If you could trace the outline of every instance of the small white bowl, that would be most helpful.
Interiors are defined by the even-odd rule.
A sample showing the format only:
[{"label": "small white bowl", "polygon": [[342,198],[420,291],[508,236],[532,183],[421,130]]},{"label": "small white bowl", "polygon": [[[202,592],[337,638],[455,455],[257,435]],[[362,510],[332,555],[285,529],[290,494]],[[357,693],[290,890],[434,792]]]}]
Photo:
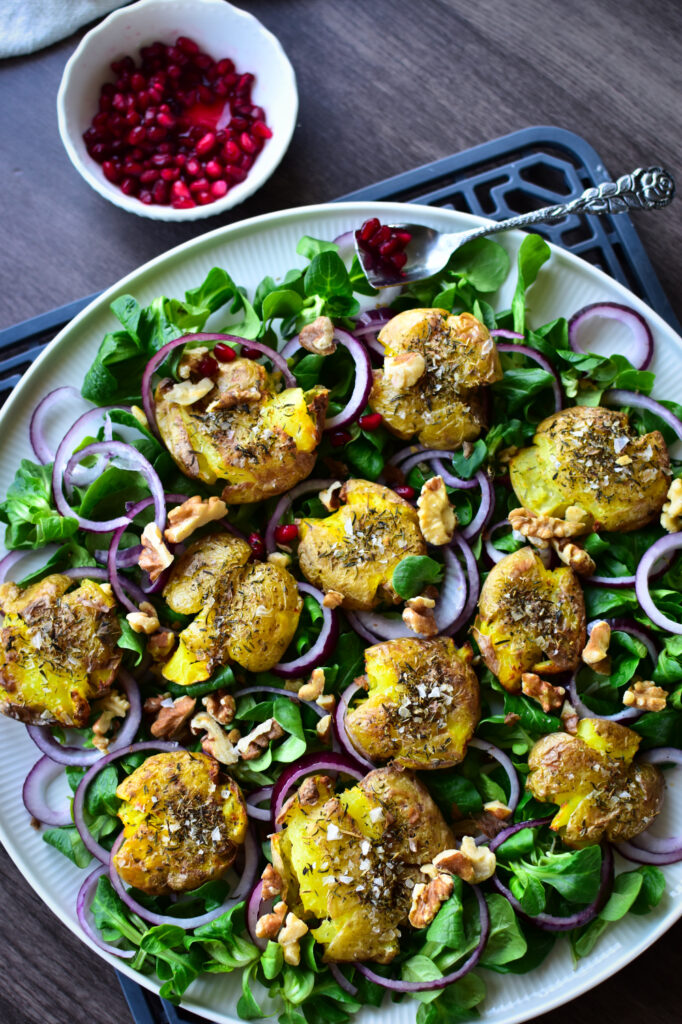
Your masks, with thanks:
[{"label": "small white bowl", "polygon": [[[221,0],[142,0],[114,12],[85,36],[65,67],[57,98],[59,130],[69,158],[86,181],[103,197],[123,209],[148,218],[166,221],[187,221],[215,216],[241,203],[263,185],[279,164],[290,143],[297,117],[298,97],[294,70],[277,38],[250,14]],[[178,36],[189,36],[214,59],[231,58],[238,72],[252,72],[255,76],[251,101],[263,108],[273,135],[265,144],[244,181],[236,185],[223,197],[209,204],[183,209],[160,205],[146,205],[123,192],[105,178],[100,165],[89,156],[82,137],[97,110],[101,85],[112,78],[109,63],[128,55],[137,61],[140,48],[157,40],[172,44]]]}]

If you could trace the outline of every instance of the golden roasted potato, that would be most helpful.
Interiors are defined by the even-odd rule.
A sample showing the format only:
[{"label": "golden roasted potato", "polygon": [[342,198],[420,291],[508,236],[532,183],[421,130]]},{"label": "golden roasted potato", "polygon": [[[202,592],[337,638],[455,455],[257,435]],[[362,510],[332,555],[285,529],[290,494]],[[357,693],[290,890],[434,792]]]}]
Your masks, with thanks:
[{"label": "golden roasted potato", "polygon": [[283,809],[280,820],[285,827],[272,837],[273,862],[284,883],[283,898],[291,911],[304,919],[319,919],[320,925],[311,929],[314,938],[325,946],[324,960],[338,962],[373,961],[389,963],[399,951],[400,926],[407,923],[413,885],[422,878],[418,867],[431,861],[437,853],[452,846],[453,837],[424,786],[409,772],[393,766],[372,771],[354,787],[336,796],[333,781],[324,775],[306,779]]},{"label": "golden roasted potato", "polygon": [[425,555],[426,545],[420,530],[417,512],[410,504],[386,487],[365,480],[353,479],[345,483],[338,493],[342,506],[326,519],[304,519],[300,521],[298,557],[301,571],[308,580],[325,591],[333,590],[343,595],[343,608],[370,610],[383,600],[393,603],[399,602],[391,583],[394,570],[400,561],[408,555]]},{"label": "golden roasted potato", "polygon": [[453,315],[440,308],[408,309],[392,318],[378,335],[389,361],[407,353],[421,353],[425,362],[425,372],[413,385],[407,386],[394,378],[386,361],[383,369],[374,371],[372,389],[369,400],[372,410],[381,414],[388,429],[400,438],[406,440],[418,435],[419,442],[431,448],[457,448],[466,440],[474,440],[480,433],[484,420],[480,388],[502,378],[502,373],[496,348],[485,325],[468,313]]},{"label": "golden roasted potato", "polygon": [[580,847],[600,842],[605,836],[612,843],[631,839],[649,827],[661,809],[664,785],[661,771],[647,762],[632,762],[641,740],[637,734],[618,723],[597,719],[581,719],[575,736],[565,733],[555,733],[545,736],[535,744],[529,756],[530,773],[526,785],[537,800],[560,804],[560,809],[550,824],[569,846]]},{"label": "golden roasted potato", "polygon": [[181,614],[197,614],[211,597],[218,577],[233,568],[245,565],[251,557],[252,551],[247,542],[225,532],[220,534],[209,534],[192,543],[174,563],[162,594],[172,611]]},{"label": "golden roasted potato", "polygon": [[232,778],[221,773],[219,763],[205,754],[179,750],[151,756],[118,786],[117,795],[123,802],[118,812],[124,826],[124,840],[114,857],[115,868],[124,882],[152,895],[190,891],[225,874],[235,859],[239,846],[244,842],[247,826],[246,805],[239,786]]},{"label": "golden roasted potato", "polygon": [[[295,634],[303,605],[295,580],[287,570],[269,563],[255,562],[218,571],[195,619],[180,634],[177,648],[162,670],[164,678],[181,685],[188,685],[208,679],[216,668],[233,661],[252,672],[266,671],[279,662]],[[195,550],[192,558],[201,561],[203,551],[210,550],[213,538],[208,537],[192,546]],[[169,583],[178,589],[181,581],[173,574]]]},{"label": "golden roasted potato", "polygon": [[121,632],[111,591],[90,580],[83,580],[77,588],[66,593],[75,583],[69,577],[55,574],[23,589],[12,583],[0,585],[0,609],[5,615],[0,634],[0,711],[10,717],[38,725],[86,726],[90,715],[90,701],[108,691],[117,673],[123,652],[116,645]]},{"label": "golden roasted potato", "polygon": [[[250,359],[238,358],[232,362],[219,364],[219,375],[212,389],[202,395],[201,381],[188,380],[176,385],[170,378],[160,381],[155,394],[155,412],[160,433],[174,460],[186,476],[212,484],[219,480],[226,482],[222,492],[223,499],[230,504],[253,502],[284,492],[309,475],[315,463],[315,450],[321,438],[327,404],[328,390],[319,387],[305,393],[300,387],[278,391],[279,374],[269,374],[261,364]],[[184,404],[193,394],[182,394],[194,386],[198,400]]]},{"label": "golden roasted potato", "polygon": [[478,612],[472,631],[486,664],[508,691],[519,690],[522,673],[531,671],[541,674],[554,674],[576,668],[586,641],[586,625],[583,593],[575,573],[568,567],[547,570],[539,556],[530,548],[523,548],[499,560],[489,574],[480,594]]},{"label": "golden roasted potato", "polygon": [[366,676],[361,680],[369,690],[369,697],[346,714],[345,724],[348,735],[357,750],[375,762],[391,760],[406,767],[416,769],[435,769],[456,765],[465,758],[467,742],[473,735],[480,716],[480,700],[478,680],[471,666],[472,653],[470,645],[457,649],[452,638],[441,637],[433,639],[395,639],[378,644],[365,650]]},{"label": "golden roasted potato", "polygon": [[522,450],[511,459],[510,468],[512,486],[521,504],[539,514],[562,517],[567,506],[578,505],[594,517],[596,529],[625,532],[640,528],[657,518],[666,499],[670,476],[668,453],[662,434],[655,431],[640,437],[630,427],[625,413],[606,408],[580,406],[555,413],[540,423],[531,446]]}]

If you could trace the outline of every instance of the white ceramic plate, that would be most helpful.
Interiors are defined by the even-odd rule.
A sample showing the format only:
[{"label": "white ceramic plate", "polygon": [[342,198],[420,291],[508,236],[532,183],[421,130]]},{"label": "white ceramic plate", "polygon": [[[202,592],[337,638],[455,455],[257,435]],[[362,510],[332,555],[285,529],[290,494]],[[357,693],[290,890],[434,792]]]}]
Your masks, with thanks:
[{"label": "white ceramic plate", "polygon": [[[104,293],[59,334],[23,378],[0,414],[0,435],[3,439],[0,494],[4,494],[22,457],[33,458],[28,439],[30,413],[41,396],[58,385],[80,383],[104,334],[115,323],[107,306],[116,296],[129,291],[144,304],[160,294],[180,297],[186,288],[196,286],[214,264],[222,265],[251,293],[263,275],[282,276],[291,266],[305,264],[294,252],[302,234],[331,239],[375,213],[384,221],[419,221],[441,230],[457,231],[481,221],[468,215],[426,207],[387,203],[346,203],[310,207],[254,218],[204,235],[160,256]],[[593,954],[573,968],[567,942],[560,942],[542,968],[522,976],[483,973],[489,991],[482,1018],[490,1024],[515,1024],[557,1007],[598,984],[635,958],[682,916],[682,863],[665,868],[667,892],[658,910],[644,917],[629,916],[606,931]],[[19,723],[0,716],[0,839],[25,878],[60,919],[86,942],[77,923],[74,898],[86,873],[75,868],[32,829],[21,799],[22,782],[39,753]],[[529,296],[530,322],[539,325],[559,315],[569,315],[587,303],[605,299],[630,304],[646,316],[657,342],[654,369],[660,373],[664,397],[678,395],[682,381],[682,341],[658,315],[616,282],[577,257],[556,248]],[[238,1024],[234,1008],[241,990],[237,975],[212,975],[196,981],[185,995],[184,1006],[213,1021]],[[381,1017],[388,1024],[412,1024],[417,1003],[407,1000],[397,1006],[387,1002]],[[682,819],[681,787],[672,780],[668,787],[665,815],[669,827]],[[92,945],[107,962],[153,991],[158,986]],[[513,270],[505,287],[492,300],[496,309],[508,308],[515,281]],[[513,256],[523,236],[516,233],[498,237]],[[380,1019],[380,1014],[370,1008],[358,1016],[358,1024]],[[615,328],[611,338],[616,347],[622,340]],[[660,821],[660,832],[665,835],[666,821]]]}]

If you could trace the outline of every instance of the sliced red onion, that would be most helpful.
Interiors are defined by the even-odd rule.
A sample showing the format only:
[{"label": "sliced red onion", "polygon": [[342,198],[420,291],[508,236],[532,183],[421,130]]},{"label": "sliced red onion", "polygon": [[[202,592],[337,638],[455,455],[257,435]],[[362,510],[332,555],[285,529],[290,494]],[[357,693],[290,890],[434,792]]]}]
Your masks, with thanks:
[{"label": "sliced red onion", "polygon": [[485,899],[478,885],[471,886],[477,898],[480,918],[480,934],[477,946],[462,965],[441,978],[429,981],[419,982],[410,982],[397,979],[387,978],[375,972],[364,963],[357,963],[353,966],[370,981],[394,992],[405,993],[431,991],[442,989],[460,979],[472,970],[480,960],[488,940],[490,928],[489,912]]},{"label": "sliced red onion", "polygon": [[[622,618],[611,618],[606,620],[612,631],[622,632],[626,633],[644,645],[653,664],[655,666],[659,656],[659,649],[653,637],[646,628],[633,620]],[[587,629],[589,633],[597,621],[605,621],[603,620],[595,620],[587,625]]]},{"label": "sliced red onion", "polygon": [[355,333],[369,328],[379,330],[396,315],[394,310],[387,306],[384,306],[364,311],[355,317]]},{"label": "sliced red onion", "polygon": [[515,339],[524,340],[524,334],[510,330],[504,329],[495,329],[490,331],[490,337],[501,337],[509,339]]},{"label": "sliced red onion", "polygon": [[81,393],[73,386],[63,386],[50,391],[38,404],[35,408],[30,421],[29,429],[30,443],[39,462],[44,465],[53,461],[55,456],[45,436],[44,421],[50,411],[64,401],[82,400]]},{"label": "sliced red onion", "polygon": [[360,614],[349,610],[345,612],[346,618],[354,631],[371,645],[381,643],[383,638],[372,632],[357,615]]},{"label": "sliced red onion", "polygon": [[143,408],[148,422],[153,432],[160,437],[156,420],[152,384],[153,375],[165,360],[170,352],[178,347],[201,342],[208,342],[235,343],[255,349],[267,356],[276,368],[280,370],[288,387],[296,387],[295,379],[281,354],[260,343],[228,334],[206,333],[197,333],[182,336],[167,343],[150,359],[145,368],[142,378],[141,389]]},{"label": "sliced red onion", "polygon": [[[27,733],[39,749],[53,761],[62,765],[85,767],[96,763],[99,767],[104,756],[101,751],[95,748],[84,748],[65,746],[58,742],[52,734],[49,726],[26,725]],[[120,667],[116,681],[121,683],[129,703],[130,707],[116,737],[110,742],[109,749],[112,754],[132,742],[141,722],[142,706],[139,688],[136,681],[128,671]]]},{"label": "sliced red onion", "polygon": [[676,435],[678,439],[682,441],[682,423],[673,413],[660,403],[650,397],[624,389],[612,389],[603,394],[601,402],[603,406],[626,406],[644,409],[659,417]]},{"label": "sliced red onion", "polygon": [[338,985],[351,996],[355,997],[358,991],[357,987],[348,979],[347,979],[338,966],[334,962],[326,964],[332,976]]},{"label": "sliced red onion", "polygon": [[299,342],[299,336],[297,335],[289,341],[287,343],[281,350],[279,354],[284,359],[288,361],[290,359],[298,352],[303,349]]},{"label": "sliced red onion", "polygon": [[[585,578],[585,583],[596,586],[616,589],[629,588],[634,587],[636,582],[636,576],[605,577],[601,576],[593,576]],[[674,558],[674,552],[670,552],[662,558],[657,560],[661,563],[649,573],[649,579],[657,579],[666,572]]]},{"label": "sliced red onion", "polygon": [[439,458],[432,459],[436,473],[442,477],[446,485],[459,490],[467,490],[472,489],[479,485],[479,482],[476,475],[470,479],[466,480],[455,476],[448,470],[443,461]]},{"label": "sliced red onion", "polygon": [[235,692],[235,697],[239,698],[251,695],[262,694],[272,695],[286,698],[310,708],[318,717],[323,717],[327,712],[313,701],[302,700],[296,692],[281,688],[266,686],[253,686]]},{"label": "sliced red onion", "polygon": [[[577,690],[577,671],[571,677],[567,684],[570,702],[581,717],[598,719],[617,722],[631,721],[640,717],[643,713],[643,709],[632,707],[627,707],[611,715],[603,715],[596,712],[585,705],[579,696]],[[607,619],[603,620],[595,620],[587,625],[588,636],[597,621],[606,621],[612,630],[626,633],[643,644],[654,666],[658,659],[658,648],[648,632],[636,622],[626,619]]]},{"label": "sliced red onion", "polygon": [[471,522],[459,531],[460,536],[466,540],[474,539],[487,525],[494,511],[495,499],[494,488],[492,482],[484,471],[478,470],[475,478],[481,489],[481,502],[477,511]]},{"label": "sliced red onion", "polygon": [[291,789],[299,780],[308,775],[323,771],[341,772],[358,781],[362,779],[366,773],[358,765],[356,759],[340,753],[334,753],[324,754],[312,753],[303,756],[285,769],[273,787],[273,822],[275,830],[280,830],[281,826],[277,822],[288,794]]},{"label": "sliced red onion", "polygon": [[659,558],[677,550],[682,547],[682,533],[674,533],[659,539],[651,546],[641,559],[637,568],[635,578],[635,592],[641,608],[653,623],[662,629],[675,634],[682,634],[682,623],[674,621],[660,611],[654,603],[649,590],[649,579],[652,569]]},{"label": "sliced red onion", "polygon": [[458,546],[464,558],[468,585],[468,593],[465,605],[462,609],[458,618],[447,632],[451,635],[457,632],[468,622],[477,604],[480,592],[480,575],[476,559],[469,544],[459,533],[455,533],[452,543]]},{"label": "sliced red onion", "polygon": [[615,302],[598,302],[587,305],[573,315],[568,323],[568,338],[570,347],[574,352],[583,353],[587,351],[579,342],[579,332],[582,325],[594,318],[611,319],[617,321],[629,329],[632,337],[631,349],[622,353],[638,371],[647,370],[653,357],[654,345],[653,335],[645,319],[632,308]]},{"label": "sliced red onion", "polygon": [[616,844],[616,849],[621,855],[634,862],[640,864],[650,864],[658,866],[663,866],[676,863],[682,860],[682,838],[678,840],[679,845],[674,849],[669,852],[665,853],[646,849],[642,846],[636,845],[633,841],[627,842],[627,841]]},{"label": "sliced red onion", "polygon": [[266,786],[252,792],[246,797],[247,812],[250,817],[257,820],[270,821],[271,817],[271,812],[270,808],[261,808],[256,805],[265,801],[272,802],[272,786]]},{"label": "sliced red onion", "polygon": [[420,453],[432,453],[438,456],[446,457],[451,455],[450,451],[428,449],[426,446],[419,444],[411,444],[406,448],[400,449],[386,460],[386,465],[397,466],[407,459]]},{"label": "sliced red onion", "polygon": [[[599,891],[595,900],[586,907],[564,918],[543,912],[536,915],[530,915],[525,912],[521,904],[506,885],[501,880],[497,872],[493,875],[491,880],[494,886],[511,904],[515,912],[544,930],[555,932],[569,931],[582,926],[595,918],[605,903],[610,886],[613,872],[613,856],[611,846],[607,843],[602,846],[602,861]],[[499,833],[490,843],[490,849],[493,853],[510,837],[523,829],[532,828],[548,824],[551,818],[535,819],[513,825]]]},{"label": "sliced red onion", "polygon": [[271,517],[267,525],[264,537],[265,548],[268,553],[278,550],[275,539],[275,531],[281,520],[296,499],[302,495],[316,491],[324,491],[337,481],[333,479],[308,479],[297,485],[279,499]]},{"label": "sliced red onion", "polygon": [[[142,549],[141,545],[136,545],[121,551],[117,551],[116,558],[116,564],[119,569],[137,566]],[[153,497],[134,503],[126,503],[126,514],[131,517],[131,521],[144,510],[154,503]],[[175,504],[180,505],[188,500],[187,495],[164,493],[165,504]],[[94,558],[100,563],[107,564],[109,557],[109,550],[99,549],[94,551]],[[238,534],[238,531],[222,519],[219,524],[229,531]]]},{"label": "sliced red onion", "polygon": [[356,693],[363,689],[356,683],[351,683],[341,695],[334,712],[333,720],[338,740],[344,752],[359,763],[363,767],[370,771],[377,767],[363,755],[356,750],[346,730],[345,719],[350,702]]},{"label": "sliced red onion", "polygon": [[[652,835],[646,830],[635,837],[628,843],[618,844],[616,848],[626,856],[634,860],[648,856],[653,859],[641,859],[640,863],[667,864],[682,861],[682,836],[658,837]],[[673,764],[677,766],[682,766],[682,750],[672,747],[667,747],[646,751],[640,759],[655,765],[666,764]]]},{"label": "sliced red onion", "polygon": [[506,556],[506,553],[499,550],[492,544],[492,536],[498,530],[506,526],[510,526],[509,519],[504,519],[494,524],[488,529],[484,542],[484,546],[487,556],[493,564],[496,564]]},{"label": "sliced red onion", "polygon": [[258,937],[256,931],[257,923],[260,917],[272,911],[274,901],[271,899],[263,902],[262,895],[262,889],[263,885],[262,881],[258,881],[251,893],[247,902],[246,911],[246,922],[251,940],[259,949],[265,950],[268,940]]},{"label": "sliced red onion", "polygon": [[101,949],[122,959],[131,959],[137,954],[137,950],[124,950],[105,942],[88,921],[87,914],[91,904],[95,888],[100,877],[106,874],[108,869],[106,865],[100,865],[86,878],[78,892],[76,907],[79,924],[87,937]]},{"label": "sliced red onion", "polygon": [[552,387],[554,395],[555,407],[555,411],[561,410],[563,406],[563,398],[559,376],[554,368],[545,356],[529,346],[517,344],[497,344],[497,352],[504,353],[520,354],[531,360],[535,361],[538,365],[552,376]]},{"label": "sliced red onion", "polygon": [[197,916],[185,918],[154,913],[136,901],[127,890],[114,865],[114,858],[124,839],[124,832],[120,834],[113,845],[109,861],[109,875],[112,886],[126,906],[144,920],[153,925],[175,925],[185,930],[193,929],[209,923],[219,917],[245,898],[253,886],[258,873],[259,849],[251,830],[247,829],[244,844],[244,868],[236,888],[224,901],[222,905],[216,909]]},{"label": "sliced red onion", "polygon": [[288,662],[281,662],[274,666],[272,670],[275,674],[285,678],[292,678],[315,668],[325,661],[333,649],[338,635],[338,615],[335,610],[327,607],[323,604],[324,596],[318,589],[307,583],[297,582],[299,591],[312,597],[317,601],[323,614],[323,621],[319,634],[312,647],[299,657]]},{"label": "sliced red onion", "polygon": [[433,462],[436,473],[442,476],[445,484],[454,488],[468,490],[481,485],[476,475],[468,480],[454,476],[446,467],[442,460],[453,458],[453,452],[448,450],[434,450],[424,449],[413,454],[409,448],[397,454],[391,464],[400,465],[401,471],[406,475],[417,465],[423,462]]},{"label": "sliced red onion", "polygon": [[510,792],[507,801],[507,805],[511,811],[515,810],[519,800],[520,794],[520,786],[518,776],[511,760],[506,753],[494,745],[484,740],[477,738],[473,738],[468,743],[469,747],[473,747],[482,751],[491,757],[497,760],[506,773],[509,780],[510,788]]},{"label": "sliced red onion", "polygon": [[578,714],[583,718],[590,718],[618,722],[632,721],[640,717],[643,712],[641,708],[629,707],[610,715],[602,715],[594,711],[585,705],[578,695],[577,688],[576,677],[574,673],[565,685],[569,695],[571,704]]},{"label": "sliced red onion", "polygon": [[21,550],[14,550],[5,555],[0,561],[0,583],[6,582],[7,573],[10,572],[14,565],[20,561],[25,555],[27,551]]},{"label": "sliced red onion", "polygon": [[69,806],[65,806],[62,810],[54,810],[48,806],[45,796],[45,791],[50,782],[64,770],[63,766],[45,755],[40,758],[29,772],[24,783],[22,791],[22,798],[27,811],[34,818],[43,824],[53,827],[63,827],[71,824],[72,820]]},{"label": "sliced red onion", "polygon": [[359,341],[346,331],[335,327],[334,338],[348,350],[355,364],[355,378],[352,393],[344,409],[336,415],[325,420],[324,429],[328,430],[340,428],[354,422],[362,413],[366,405],[372,385],[372,377],[371,364],[366,349]]},{"label": "sliced red onion", "polygon": [[70,568],[63,570],[60,574],[78,581],[88,579],[95,581],[108,581],[108,571],[102,567],[84,566]]},{"label": "sliced red onion", "polygon": [[378,364],[382,363],[385,356],[385,351],[383,346],[376,337],[370,335],[363,338],[364,344],[374,358],[376,363]]}]

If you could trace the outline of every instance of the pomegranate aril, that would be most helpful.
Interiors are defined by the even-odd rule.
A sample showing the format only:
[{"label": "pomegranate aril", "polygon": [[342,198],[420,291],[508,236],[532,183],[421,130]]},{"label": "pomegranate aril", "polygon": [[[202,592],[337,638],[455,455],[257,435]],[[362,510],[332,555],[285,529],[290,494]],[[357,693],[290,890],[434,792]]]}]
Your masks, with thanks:
[{"label": "pomegranate aril", "polygon": [[160,171],[160,176],[162,180],[168,182],[172,182],[178,179],[180,174],[180,169],[176,167],[165,167]]},{"label": "pomegranate aril", "polygon": [[121,191],[126,195],[133,196],[137,194],[139,187],[138,181],[132,177],[125,177],[120,185]]},{"label": "pomegranate aril", "polygon": [[258,120],[264,122],[265,120],[265,112],[263,108],[256,105],[252,105],[250,109],[250,116],[253,120],[258,121]]},{"label": "pomegranate aril", "polygon": [[241,345],[241,353],[242,357],[249,359],[257,359],[261,357],[261,352],[257,349],[251,347],[247,345]]},{"label": "pomegranate aril", "polygon": [[221,362],[232,362],[236,357],[236,352],[228,343],[218,342],[213,349],[214,356]]},{"label": "pomegranate aril", "polygon": [[146,129],[147,135],[147,140],[152,143],[157,143],[162,141],[166,138],[167,130],[159,124],[153,124]]},{"label": "pomegranate aril", "polygon": [[197,369],[202,377],[214,377],[218,372],[218,364],[215,358],[211,355],[207,353],[202,358],[198,364]]},{"label": "pomegranate aril", "polygon": [[396,238],[391,238],[379,246],[379,252],[382,258],[386,259],[399,249],[399,244]]},{"label": "pomegranate aril", "polygon": [[272,137],[272,130],[261,120],[256,120],[252,126],[251,131],[257,137],[263,139],[268,139]]},{"label": "pomegranate aril", "polygon": [[172,201],[172,207],[176,209],[188,209],[197,206],[193,199],[189,198],[180,198]]},{"label": "pomegranate aril", "polygon": [[120,178],[120,169],[112,160],[105,160],[102,165],[102,170],[105,177],[110,182],[115,184],[119,182]]},{"label": "pomegranate aril", "polygon": [[213,60],[210,56],[204,53],[200,53],[194,60],[194,64],[203,71],[207,71],[209,68],[213,67],[215,62]]},{"label": "pomegranate aril", "polygon": [[238,160],[241,158],[242,152],[237,143],[233,140],[228,140],[223,149],[223,155],[228,162],[233,162]]},{"label": "pomegranate aril", "polygon": [[173,129],[176,125],[176,119],[169,113],[162,111],[157,116],[157,124],[166,129]]},{"label": "pomegranate aril", "polygon": [[127,137],[127,141],[132,146],[139,146],[147,140],[147,130],[144,126],[140,125],[139,126],[132,128]]},{"label": "pomegranate aril", "polygon": [[202,170],[201,166],[199,162],[196,158],[192,157],[192,158],[186,161],[185,168],[186,172],[193,177],[197,177],[201,174]]},{"label": "pomegranate aril", "polygon": [[411,241],[412,237],[410,232],[398,230],[394,232],[394,237],[398,242],[400,247],[403,248]]},{"label": "pomegranate aril", "polygon": [[140,175],[140,181],[145,184],[152,184],[158,180],[160,172],[154,168],[146,168]]},{"label": "pomegranate aril", "polygon": [[223,173],[223,166],[215,159],[208,161],[205,167],[205,171],[209,178],[213,178],[215,179],[220,178]]},{"label": "pomegranate aril", "polygon": [[204,156],[211,152],[215,146],[216,142],[216,137],[214,132],[208,132],[199,139],[196,145],[196,151],[199,156]]},{"label": "pomegranate aril", "polygon": [[299,529],[297,525],[292,523],[293,524],[283,524],[276,527],[274,533],[274,537],[277,544],[287,544],[297,539],[299,534]]},{"label": "pomegranate aril", "polygon": [[225,174],[235,182],[241,182],[245,180],[247,176],[247,171],[243,168],[237,165],[229,164],[224,167]]},{"label": "pomegranate aril", "polygon": [[214,101],[215,98],[212,89],[202,84],[198,86],[197,93],[199,102],[204,104],[211,105]]},{"label": "pomegranate aril", "polygon": [[128,176],[139,177],[143,170],[142,165],[136,161],[130,160],[125,160],[123,164],[123,170]]},{"label": "pomegranate aril", "polygon": [[[184,182],[178,180],[173,183],[171,190],[171,195],[174,200],[183,199],[191,200],[192,196],[187,186]],[[191,205],[194,205],[193,201]]]},{"label": "pomegranate aril", "polygon": [[246,132],[244,132],[240,135],[239,144],[243,151],[249,154],[253,154],[257,151],[258,147],[254,139]]},{"label": "pomegranate aril", "polygon": [[359,235],[361,241],[368,242],[370,239],[380,227],[380,221],[376,218],[371,218],[364,222],[360,229]]},{"label": "pomegranate aril", "polygon": [[185,54],[190,54],[190,55],[199,53],[199,46],[194,40],[186,36],[179,36],[176,41],[176,47]]},{"label": "pomegranate aril", "polygon": [[382,417],[380,413],[372,413],[360,417],[358,422],[361,428],[366,431],[372,432],[378,429],[382,423]]},{"label": "pomegranate aril", "polygon": [[200,205],[206,205],[213,202],[214,198],[209,189],[205,191],[202,191],[196,194],[195,198]]},{"label": "pomegranate aril", "polygon": [[151,192],[147,190],[141,190],[138,197],[140,201],[146,205],[151,205],[153,202],[153,197]]},{"label": "pomegranate aril", "polygon": [[229,187],[225,180],[220,179],[215,181],[211,184],[211,192],[214,198],[218,199],[227,194]]},{"label": "pomegranate aril", "polygon": [[265,553],[265,548],[263,540],[259,533],[253,532],[248,537],[248,542],[252,550],[254,557],[258,558],[262,558]]},{"label": "pomegranate aril", "polygon": [[334,430],[329,436],[330,442],[333,447],[340,447],[346,445],[351,439],[351,433],[345,430]]},{"label": "pomegranate aril", "polygon": [[90,150],[90,154],[96,162],[101,163],[110,155],[110,151],[109,146],[103,143],[96,143]]},{"label": "pomegranate aril", "polygon": [[400,485],[393,488],[394,492],[400,497],[404,498],[406,500],[411,500],[415,497],[416,493],[415,489],[407,485]]},{"label": "pomegranate aril", "polygon": [[216,67],[220,75],[224,76],[233,72],[234,72],[234,64],[231,60],[226,58],[221,60],[217,63]]},{"label": "pomegranate aril", "polygon": [[382,225],[370,239],[370,246],[377,248],[391,238],[391,228],[387,225]]},{"label": "pomegranate aril", "polygon": [[122,93],[118,92],[112,97],[112,104],[113,108],[117,110],[122,112],[127,109],[125,96]]},{"label": "pomegranate aril", "polygon": [[247,171],[251,168],[253,164],[254,158],[251,154],[244,153],[240,159],[239,163],[239,167]]},{"label": "pomegranate aril", "polygon": [[200,193],[206,191],[210,188],[210,184],[206,178],[202,177],[190,183],[189,187],[192,194],[196,197]]},{"label": "pomegranate aril", "polygon": [[407,254],[404,252],[396,252],[390,257],[390,261],[397,270],[402,270],[402,269],[407,261]]}]

